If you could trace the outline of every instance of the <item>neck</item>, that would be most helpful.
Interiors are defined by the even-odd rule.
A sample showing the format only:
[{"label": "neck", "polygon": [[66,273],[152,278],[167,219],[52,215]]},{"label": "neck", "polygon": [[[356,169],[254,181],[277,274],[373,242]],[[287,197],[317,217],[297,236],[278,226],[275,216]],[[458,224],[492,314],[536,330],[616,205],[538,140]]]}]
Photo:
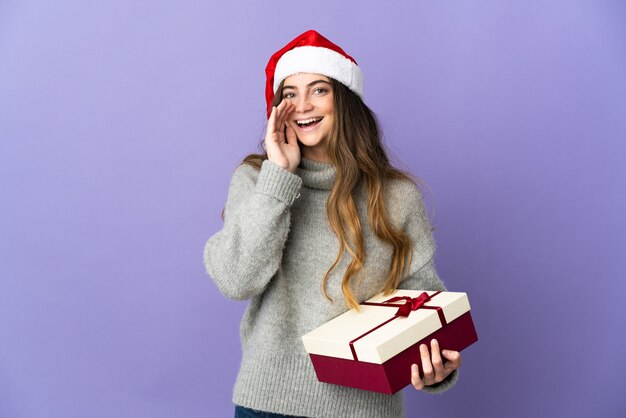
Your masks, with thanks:
[{"label": "neck", "polygon": [[325,149],[321,147],[310,147],[302,146],[301,150],[302,156],[310,160],[320,162],[329,163],[331,162],[327,154]]}]

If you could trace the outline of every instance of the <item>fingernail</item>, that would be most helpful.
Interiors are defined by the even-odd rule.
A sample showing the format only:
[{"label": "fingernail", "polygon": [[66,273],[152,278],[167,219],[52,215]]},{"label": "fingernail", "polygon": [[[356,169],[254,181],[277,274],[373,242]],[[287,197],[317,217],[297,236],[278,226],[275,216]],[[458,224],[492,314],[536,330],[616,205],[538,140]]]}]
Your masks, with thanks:
[{"label": "fingernail", "polygon": [[411,367],[413,373],[417,373],[418,372],[418,368],[417,364],[413,364]]}]

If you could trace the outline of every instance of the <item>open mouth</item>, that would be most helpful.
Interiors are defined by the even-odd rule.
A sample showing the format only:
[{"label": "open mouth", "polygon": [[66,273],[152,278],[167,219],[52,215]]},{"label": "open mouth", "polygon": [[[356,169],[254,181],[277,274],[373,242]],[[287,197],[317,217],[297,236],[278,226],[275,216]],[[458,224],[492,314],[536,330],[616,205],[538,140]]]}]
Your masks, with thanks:
[{"label": "open mouth", "polygon": [[312,117],[314,118],[310,118],[301,120],[297,120],[295,121],[298,126],[302,128],[310,127],[318,124],[323,118],[324,117]]}]

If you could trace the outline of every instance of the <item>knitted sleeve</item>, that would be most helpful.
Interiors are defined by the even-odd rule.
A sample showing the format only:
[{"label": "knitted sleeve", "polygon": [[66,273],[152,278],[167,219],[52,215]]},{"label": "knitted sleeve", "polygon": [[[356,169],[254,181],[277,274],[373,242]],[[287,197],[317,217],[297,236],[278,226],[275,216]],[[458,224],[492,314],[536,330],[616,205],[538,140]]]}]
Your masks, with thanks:
[{"label": "knitted sleeve", "polygon": [[402,211],[404,215],[403,231],[411,238],[413,245],[408,275],[412,275],[416,273],[421,269],[434,257],[435,251],[435,243],[432,234],[427,212],[419,190],[411,183],[407,188],[404,189]]},{"label": "knitted sleeve", "polygon": [[254,168],[244,164],[237,168],[231,181],[224,211],[224,223],[222,229],[209,238],[204,247],[204,262],[207,273],[211,276],[222,294],[230,298],[238,300],[249,299],[263,291],[280,266],[283,250],[290,227],[290,207],[299,194],[303,180],[298,176],[265,159],[255,182],[252,172]]},{"label": "knitted sleeve", "polygon": [[[407,216],[404,227],[405,232],[410,236],[413,244],[412,258],[409,270],[410,274],[399,283],[398,289],[445,291],[446,287],[437,274],[434,263],[435,245],[427,215],[421,196],[416,188],[411,188],[407,194],[408,198],[408,207]],[[440,383],[424,387],[423,391],[430,393],[441,393],[451,388],[458,379],[458,368],[448,376]]]}]

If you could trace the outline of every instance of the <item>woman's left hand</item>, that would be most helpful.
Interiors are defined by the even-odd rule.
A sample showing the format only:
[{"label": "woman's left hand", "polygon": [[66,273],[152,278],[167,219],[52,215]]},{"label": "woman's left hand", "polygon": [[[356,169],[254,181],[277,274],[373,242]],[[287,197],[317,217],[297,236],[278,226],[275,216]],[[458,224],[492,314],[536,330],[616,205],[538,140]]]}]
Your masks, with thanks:
[{"label": "woman's left hand", "polygon": [[[420,344],[420,350],[423,373],[423,378],[420,378],[419,372],[419,368],[417,364],[413,364],[411,370],[411,382],[416,390],[421,390],[426,386],[432,385],[441,382],[451,373],[461,365],[461,357],[458,351],[443,350],[441,353],[437,340],[433,339],[431,342],[431,350],[430,354],[426,344]],[[442,354],[447,360],[444,365],[442,359]]]}]

